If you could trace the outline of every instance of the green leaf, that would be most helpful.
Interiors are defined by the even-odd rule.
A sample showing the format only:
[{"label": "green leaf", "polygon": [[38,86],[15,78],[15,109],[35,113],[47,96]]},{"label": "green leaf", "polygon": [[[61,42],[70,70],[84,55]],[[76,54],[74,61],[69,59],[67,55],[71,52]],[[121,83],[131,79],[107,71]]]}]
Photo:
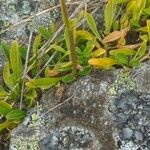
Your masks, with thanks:
[{"label": "green leaf", "polygon": [[10,47],[7,43],[6,41],[2,41],[1,43],[1,47],[4,54],[8,61],[10,61]]},{"label": "green leaf", "polygon": [[105,7],[104,14],[105,29],[105,33],[108,34],[109,34],[112,26],[115,13],[116,8],[115,3],[115,1],[113,0],[108,0],[108,1]]},{"label": "green leaf", "polygon": [[136,51],[135,51],[131,49],[125,48],[120,49],[110,50],[109,54],[113,56],[114,56],[118,53],[121,53],[125,55],[129,55],[130,56],[135,55]]},{"label": "green leaf", "polygon": [[51,45],[51,48],[55,49],[55,50],[65,54],[67,51],[63,48],[62,47],[55,44]]},{"label": "green leaf", "polygon": [[26,92],[24,96],[27,98],[31,99],[35,99],[37,97],[37,93],[35,89],[28,89],[30,90]]},{"label": "green leaf", "polygon": [[23,46],[20,46],[19,49],[21,57],[25,60],[26,58],[27,48]]},{"label": "green leaf", "polygon": [[79,30],[75,32],[76,38],[80,40],[82,39],[83,40],[89,40],[90,41],[94,39],[94,37],[90,32],[83,30]]},{"label": "green leaf", "polygon": [[75,79],[75,77],[73,75],[69,74],[67,75],[62,78],[62,82],[66,83],[70,83],[74,81]]},{"label": "green leaf", "polygon": [[70,71],[72,66],[72,62],[71,61],[67,62],[57,63],[54,67],[54,69],[58,71],[58,72],[69,71]]},{"label": "green leaf", "polygon": [[12,110],[6,115],[6,119],[9,120],[21,120],[26,116],[26,112],[25,112],[21,110],[15,109],[17,110]]},{"label": "green leaf", "polygon": [[136,21],[139,21],[140,17],[142,14],[142,12],[146,5],[147,0],[138,0],[137,2],[136,0],[136,5],[134,7],[133,11],[133,15],[132,19]]},{"label": "green leaf", "polygon": [[6,63],[3,69],[3,79],[6,85],[11,89],[13,89],[15,85],[14,81],[15,79],[14,80],[12,74],[10,74],[10,70],[9,65],[10,64]]},{"label": "green leaf", "polygon": [[145,14],[149,16],[150,16],[150,7],[148,8],[143,9],[144,16]]},{"label": "green leaf", "polygon": [[[138,49],[134,57],[131,61],[131,62],[135,60],[135,59],[139,59],[143,56],[145,55],[147,47],[147,39],[145,39],[142,43],[140,47]],[[143,38],[145,37],[144,35]]]},{"label": "green leaf", "polygon": [[33,45],[32,50],[33,56],[37,54],[37,51],[41,43],[41,34],[40,34],[36,36],[33,42]]},{"label": "green leaf", "polygon": [[49,27],[50,32],[51,36],[57,31],[57,30],[55,22],[52,22]]},{"label": "green leaf", "polygon": [[149,41],[150,44],[150,20],[145,21],[147,22],[147,29]]},{"label": "green leaf", "polygon": [[33,87],[33,89],[36,88],[47,89],[55,85],[56,84],[60,81],[61,81],[62,78],[60,77],[58,78],[44,78],[34,79],[26,83],[26,86],[32,89]]},{"label": "green leaf", "polygon": [[4,121],[6,122],[0,123],[0,133],[5,129],[10,127],[13,123],[10,121],[6,121],[8,120]]},{"label": "green leaf", "polygon": [[38,31],[45,39],[48,39],[50,36],[50,31],[43,26],[39,26]]},{"label": "green leaf", "polygon": [[86,19],[89,26],[92,31],[99,40],[100,42],[101,40],[101,38],[99,33],[97,29],[96,23],[92,15],[86,12]]},{"label": "green leaf", "polygon": [[83,51],[82,54],[84,57],[89,57],[91,54],[95,46],[93,41],[88,41],[86,44],[86,46]]},{"label": "green leaf", "polygon": [[114,4],[115,3],[116,4],[120,4],[129,2],[131,0],[115,0]]},{"label": "green leaf", "polygon": [[116,61],[120,64],[126,64],[127,65],[129,61],[127,56],[125,54],[121,53],[116,53],[115,58]]},{"label": "green leaf", "polygon": [[92,72],[92,67],[90,66],[86,66],[86,68],[85,66],[83,70],[78,72],[77,75],[80,76],[85,76],[89,74],[90,74],[91,70]]},{"label": "green leaf", "polygon": [[21,79],[22,73],[23,68],[20,54],[19,49],[18,42],[16,41],[14,41],[11,46],[10,53],[10,58],[11,68],[14,74],[14,76],[16,80],[17,82],[19,78],[20,79]]},{"label": "green leaf", "polygon": [[88,63],[91,65],[92,65],[97,68],[107,69],[111,69],[113,66],[113,65],[118,64],[115,59],[107,57],[103,57],[105,58],[93,58],[89,59]]},{"label": "green leaf", "polygon": [[134,61],[130,62],[130,66],[137,68],[139,68],[141,65],[139,61],[140,60],[132,60]]},{"label": "green leaf", "polygon": [[4,100],[9,94],[9,93],[5,91],[3,87],[0,85],[0,100]]},{"label": "green leaf", "polygon": [[12,108],[12,107],[9,103],[2,101],[0,101],[0,115],[6,115]]},{"label": "green leaf", "polygon": [[106,50],[102,48],[100,48],[92,52],[92,57],[99,57],[105,54],[106,52]]}]

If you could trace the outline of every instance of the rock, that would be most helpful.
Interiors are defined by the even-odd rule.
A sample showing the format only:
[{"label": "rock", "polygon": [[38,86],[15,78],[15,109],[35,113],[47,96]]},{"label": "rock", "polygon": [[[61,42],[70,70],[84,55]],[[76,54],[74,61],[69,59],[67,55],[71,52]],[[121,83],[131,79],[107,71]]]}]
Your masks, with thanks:
[{"label": "rock", "polygon": [[131,138],[133,134],[133,130],[129,128],[123,128],[120,134],[120,138],[124,140],[128,140],[131,139]]},{"label": "rock", "polygon": [[142,141],[143,141],[144,135],[143,137],[143,133],[139,131],[135,131],[134,134],[134,142],[138,143]]},{"label": "rock", "polygon": [[150,150],[150,140],[147,141],[147,146],[148,150]]},{"label": "rock", "polygon": [[[139,149],[146,150],[149,148],[148,139],[149,139],[150,123],[149,113],[150,93],[143,91],[143,84],[139,84],[137,78],[133,78],[138,71],[133,70],[130,74],[130,76],[121,70],[113,71],[94,71],[90,76],[83,77],[72,83],[67,85],[63,85],[59,88],[63,89],[61,94],[59,89],[53,88],[44,93],[39,104],[40,110],[38,113],[37,119],[32,119],[36,114],[36,107],[29,112],[26,123],[22,123],[18,128],[14,129],[11,135],[11,139],[10,150],[14,147],[20,149],[28,143],[28,148],[32,149],[33,145],[38,149],[46,150],[47,149],[60,149],[64,150],[69,149],[77,149],[116,150],[135,150]],[[143,74],[147,74],[147,68],[146,70],[147,63],[143,63],[142,69],[144,67]],[[124,109],[120,103],[128,106],[128,109]],[[55,109],[49,112],[49,109],[56,107]],[[143,83],[145,83],[144,78],[143,79]]]},{"label": "rock", "polygon": [[[83,150],[86,149],[93,150],[98,149],[96,150],[104,149],[108,150],[110,149],[115,150],[116,148],[112,135],[113,126],[111,124],[110,115],[106,111],[105,105],[108,101],[107,93],[110,85],[115,82],[116,76],[112,71],[107,71],[104,77],[104,72],[99,72],[100,77],[95,73],[90,76],[84,77],[73,83],[69,85],[64,86],[64,91],[63,98],[59,99],[58,89],[53,88],[43,94],[40,102],[40,106],[43,107],[41,112],[39,112],[39,118],[35,123],[31,120],[24,124],[15,129],[12,134],[11,142],[10,146],[10,150],[14,147],[17,147],[18,150],[23,148],[22,145],[24,146],[29,140],[30,149],[34,148],[41,149],[59,149],[63,150],[70,149],[79,149]],[[68,98],[72,98],[67,102],[65,102],[62,106],[57,108],[51,112],[46,112],[51,108],[67,100]],[[33,118],[29,116],[32,116],[36,113],[36,108],[34,112],[28,114],[27,118]],[[40,117],[43,113],[47,113],[41,119]],[[31,145],[32,141],[35,145],[37,142],[36,147]],[[103,87],[105,82],[105,90]],[[30,134],[29,138],[26,137]],[[76,113],[73,112],[76,111]]]}]

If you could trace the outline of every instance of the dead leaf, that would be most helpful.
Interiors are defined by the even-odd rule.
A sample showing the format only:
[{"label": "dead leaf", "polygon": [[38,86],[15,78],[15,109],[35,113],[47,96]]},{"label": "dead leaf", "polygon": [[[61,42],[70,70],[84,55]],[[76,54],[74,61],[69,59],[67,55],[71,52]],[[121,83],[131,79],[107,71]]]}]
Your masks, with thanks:
[{"label": "dead leaf", "polygon": [[119,39],[120,39],[122,34],[121,31],[115,31],[111,33],[105,37],[102,41],[103,44],[107,43],[118,40]]},{"label": "dead leaf", "polygon": [[128,26],[128,27],[120,31],[114,31],[105,37],[102,41],[103,44],[115,41],[121,39],[119,38],[123,39],[126,35],[130,28],[130,26]]},{"label": "dead leaf", "polygon": [[140,46],[142,44],[140,43],[136,44],[130,45],[118,45],[115,47],[120,49],[123,48],[134,49]]},{"label": "dead leaf", "polygon": [[58,76],[58,74],[57,70],[51,69],[53,70],[49,70],[48,73],[48,74],[50,77],[54,77]]}]

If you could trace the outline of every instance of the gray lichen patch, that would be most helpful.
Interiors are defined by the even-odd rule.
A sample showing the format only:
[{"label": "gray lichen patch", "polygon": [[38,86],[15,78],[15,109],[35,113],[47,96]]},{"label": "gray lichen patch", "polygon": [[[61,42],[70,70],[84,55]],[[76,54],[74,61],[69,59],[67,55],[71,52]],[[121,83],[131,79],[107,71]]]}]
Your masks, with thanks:
[{"label": "gray lichen patch", "polygon": [[[1,37],[9,42],[13,40],[17,39],[21,42],[25,44],[28,42],[28,38],[30,30],[31,22],[33,21],[24,21],[24,20],[29,18],[29,17],[34,15],[34,14],[42,11],[51,7],[55,6],[57,1],[51,1],[43,0],[37,1],[33,0],[27,1],[29,0],[7,0],[0,3],[0,31],[2,31],[11,26],[17,24],[21,21],[23,21],[23,23],[19,24],[5,32],[1,35]],[[56,19],[60,18],[60,11],[57,10],[59,9],[54,9],[54,10],[47,13],[45,13],[42,15],[38,15],[35,19],[34,31],[37,31],[37,27],[40,25],[49,26],[49,25],[52,20],[58,20]],[[38,6],[37,9],[36,11],[36,6]]]},{"label": "gray lichen patch", "polygon": [[45,150],[54,149],[60,149],[62,150],[67,149],[71,150],[75,149],[79,149],[84,150],[84,149],[89,150],[101,149],[101,146],[98,140],[97,140],[92,132],[92,131],[89,130],[81,127],[73,126],[65,126],[65,127],[58,129],[56,129],[52,131],[50,131],[49,135],[40,142],[40,148]]},{"label": "gray lichen patch", "polygon": [[118,130],[119,134],[118,142],[119,144],[118,146],[120,150],[124,150],[127,146],[127,142],[132,143],[133,150],[141,149],[142,150],[149,150],[150,148],[148,142],[149,144],[150,139],[149,135],[150,127],[150,113],[149,109],[150,105],[150,93],[143,93],[131,91],[128,92],[122,93],[115,101],[116,110],[115,115],[116,116],[115,123],[117,124],[115,124]]}]

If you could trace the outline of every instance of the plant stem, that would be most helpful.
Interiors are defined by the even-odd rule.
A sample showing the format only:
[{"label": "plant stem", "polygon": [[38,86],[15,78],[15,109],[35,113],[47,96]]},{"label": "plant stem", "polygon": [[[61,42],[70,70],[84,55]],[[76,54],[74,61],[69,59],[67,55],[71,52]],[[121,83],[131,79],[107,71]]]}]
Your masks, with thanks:
[{"label": "plant stem", "polygon": [[61,7],[62,17],[63,22],[65,26],[66,31],[68,36],[68,47],[71,53],[71,55],[70,55],[73,67],[73,74],[76,74],[77,68],[77,54],[75,48],[75,41],[74,34],[74,30],[70,27],[68,14],[67,9],[65,4],[65,0],[60,0]]}]

